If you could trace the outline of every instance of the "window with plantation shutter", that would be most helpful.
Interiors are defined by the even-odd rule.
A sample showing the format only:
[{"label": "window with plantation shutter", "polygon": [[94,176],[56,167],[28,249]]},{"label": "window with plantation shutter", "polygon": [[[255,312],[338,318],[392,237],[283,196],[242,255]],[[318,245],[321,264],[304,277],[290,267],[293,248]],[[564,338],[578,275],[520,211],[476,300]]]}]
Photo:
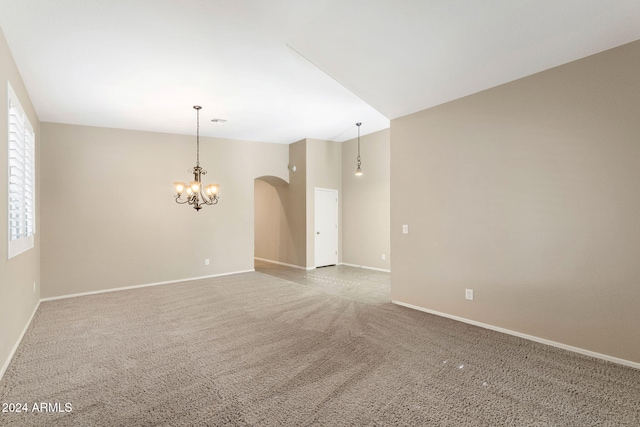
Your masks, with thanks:
[{"label": "window with plantation shutter", "polygon": [[8,234],[8,259],[28,250],[34,247],[35,222],[35,135],[32,127],[25,113],[9,83],[7,83],[8,87]]}]

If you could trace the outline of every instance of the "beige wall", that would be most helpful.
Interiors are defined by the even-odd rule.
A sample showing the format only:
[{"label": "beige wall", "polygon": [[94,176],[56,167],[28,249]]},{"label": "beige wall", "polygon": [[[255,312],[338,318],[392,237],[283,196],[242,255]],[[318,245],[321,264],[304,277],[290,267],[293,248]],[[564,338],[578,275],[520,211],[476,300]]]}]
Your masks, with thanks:
[{"label": "beige wall", "polygon": [[289,145],[289,166],[296,166],[296,172],[290,171],[289,177],[288,202],[288,214],[295,250],[295,257],[290,264],[306,267],[307,226],[306,211],[307,167],[306,161],[307,151],[307,147],[306,140],[302,140]]},{"label": "beige wall", "polygon": [[289,174],[289,207],[288,212],[295,250],[295,259],[290,264],[306,267],[307,226],[306,211],[307,166],[306,162],[307,150],[307,145],[305,139],[289,145],[289,166],[296,166],[296,171]]},{"label": "beige wall", "polygon": [[[386,129],[361,137],[361,153],[363,176],[355,177],[357,150],[357,138],[342,143],[343,233],[343,263],[385,270],[390,270],[390,130]],[[382,259],[383,253],[386,259]]]},{"label": "beige wall", "polygon": [[[42,154],[44,159],[41,172],[43,194],[41,206],[45,214],[42,219],[42,297],[48,297],[212,275],[253,269],[254,223],[254,178],[268,175],[288,180],[288,149],[286,145],[207,138],[201,138],[201,164],[208,172],[203,179],[205,183],[219,182],[221,200],[217,206],[208,206],[197,212],[189,206],[176,204],[173,199],[172,181],[189,181],[187,170],[195,164],[195,137],[70,125],[42,123]],[[211,259],[211,264],[205,267],[204,258]]]},{"label": "beige wall", "polygon": [[[36,114],[3,34],[0,29],[0,96],[2,100],[0,108],[0,132],[2,143],[0,150],[0,186],[2,190],[0,198],[0,376],[2,376],[10,355],[40,298],[40,238],[41,234],[40,207],[40,123]],[[34,248],[7,261],[7,237],[8,222],[7,189],[8,185],[7,154],[8,123],[7,98],[7,80],[11,85],[34,128],[36,139],[36,231]],[[36,283],[35,292],[32,286]]]},{"label": "beige wall", "polygon": [[[391,121],[391,197],[392,299],[630,361],[640,362],[640,342],[637,338],[640,321],[640,220],[640,42],[636,42],[412,115]],[[464,300],[465,288],[475,289],[475,301]],[[401,224],[409,224],[409,235],[401,234]]]},{"label": "beige wall", "polygon": [[342,205],[343,201],[342,188],[342,147],[340,142],[312,139],[306,139],[306,160],[307,164],[306,201],[307,246],[306,263],[308,268],[315,267],[315,188],[336,189],[339,193],[339,246],[338,251],[339,257],[338,262],[342,262]]}]

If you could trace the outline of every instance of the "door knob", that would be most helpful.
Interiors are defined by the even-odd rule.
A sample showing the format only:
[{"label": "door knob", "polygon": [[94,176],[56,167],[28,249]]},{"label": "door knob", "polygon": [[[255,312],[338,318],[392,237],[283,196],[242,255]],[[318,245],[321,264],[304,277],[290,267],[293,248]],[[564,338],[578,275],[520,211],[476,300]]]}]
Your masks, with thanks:
[{"label": "door knob", "polygon": [[319,235],[321,233],[319,231],[315,233]]}]

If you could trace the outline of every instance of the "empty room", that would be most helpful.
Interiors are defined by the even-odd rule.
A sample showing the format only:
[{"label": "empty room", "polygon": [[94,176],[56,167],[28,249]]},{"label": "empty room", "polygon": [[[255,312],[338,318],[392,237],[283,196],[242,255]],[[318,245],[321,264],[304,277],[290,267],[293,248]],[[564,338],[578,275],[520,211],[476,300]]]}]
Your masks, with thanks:
[{"label": "empty room", "polygon": [[0,187],[4,193],[0,200],[0,369],[0,426],[640,426],[640,4],[637,0],[475,1],[470,0],[166,1],[0,0]]}]

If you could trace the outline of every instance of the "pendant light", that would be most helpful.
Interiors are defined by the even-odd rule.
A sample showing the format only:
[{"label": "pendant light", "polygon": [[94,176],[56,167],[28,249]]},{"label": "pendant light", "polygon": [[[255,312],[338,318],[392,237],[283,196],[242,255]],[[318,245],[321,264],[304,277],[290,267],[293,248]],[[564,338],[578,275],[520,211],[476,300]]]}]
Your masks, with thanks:
[{"label": "pendant light", "polygon": [[357,176],[362,176],[363,173],[361,167],[360,146],[360,127],[362,123],[360,122],[356,123],[356,125],[358,128],[358,134],[357,145],[358,149],[357,160],[357,168],[355,172],[356,177]]}]

